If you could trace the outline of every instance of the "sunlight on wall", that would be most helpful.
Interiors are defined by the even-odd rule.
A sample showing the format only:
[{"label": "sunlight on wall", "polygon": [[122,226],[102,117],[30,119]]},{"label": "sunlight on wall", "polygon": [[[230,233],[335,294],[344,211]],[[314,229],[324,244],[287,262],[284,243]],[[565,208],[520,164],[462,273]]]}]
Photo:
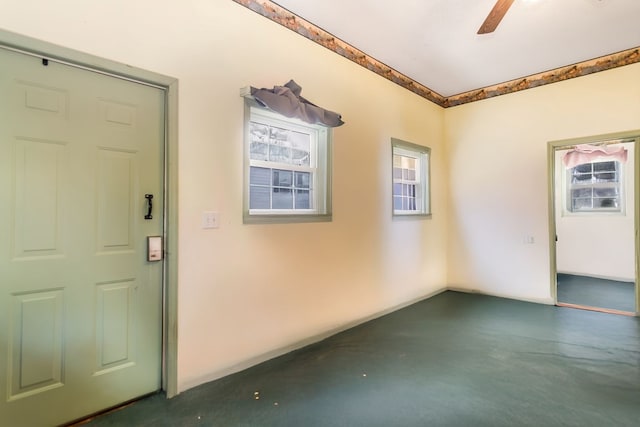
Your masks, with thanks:
[{"label": "sunlight on wall", "polygon": [[[229,0],[141,1],[26,0],[13,3],[0,14],[0,28],[37,38],[179,79],[179,246],[178,381],[180,391],[250,365],[308,340],[429,294],[446,286],[446,175],[442,144],[442,109],[281,26]],[[246,225],[242,224],[243,101],[238,92],[244,86],[270,87],[283,84],[293,77],[303,88],[303,97],[342,114],[346,124],[335,130],[333,158],[333,223],[269,225]],[[438,183],[433,202],[439,209],[433,220],[399,224],[391,221],[390,201],[390,137],[426,142],[433,149],[433,180]],[[202,230],[201,217],[204,211],[219,211],[220,229]],[[397,243],[388,243],[398,233],[411,239],[412,252],[399,251]]]},{"label": "sunlight on wall", "polygon": [[547,150],[548,141],[640,129],[640,63],[605,72],[445,110],[445,128],[450,171],[451,175],[448,281],[451,286],[515,298],[551,302],[549,247],[548,231]]}]

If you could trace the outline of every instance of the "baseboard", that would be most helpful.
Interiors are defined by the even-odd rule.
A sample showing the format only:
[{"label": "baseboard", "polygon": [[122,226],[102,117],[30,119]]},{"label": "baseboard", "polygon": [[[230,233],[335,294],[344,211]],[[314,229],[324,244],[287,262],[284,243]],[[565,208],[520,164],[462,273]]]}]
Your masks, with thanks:
[{"label": "baseboard", "polygon": [[473,294],[477,294],[496,297],[526,302],[549,305],[555,305],[555,300],[552,298],[525,298],[513,295],[504,294],[498,293],[487,292],[479,290],[474,289],[460,288],[450,286],[446,290],[452,291]]},{"label": "baseboard", "polygon": [[244,370],[264,362],[326,339],[332,336],[365,323],[433,297],[448,290],[448,287],[443,287],[429,293],[389,308],[352,321],[340,326],[293,343],[289,345],[252,357],[241,362],[220,370],[215,371],[207,375],[191,379],[182,384],[178,393],[180,393],[192,388]]}]

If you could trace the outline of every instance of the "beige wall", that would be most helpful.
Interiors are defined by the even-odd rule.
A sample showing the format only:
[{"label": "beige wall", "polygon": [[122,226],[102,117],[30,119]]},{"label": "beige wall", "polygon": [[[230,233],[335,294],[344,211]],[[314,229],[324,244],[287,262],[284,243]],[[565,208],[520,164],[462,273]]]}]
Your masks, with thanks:
[{"label": "beige wall", "polygon": [[[429,294],[446,286],[447,179],[443,146],[442,109],[229,0],[102,0],[12,1],[0,0],[0,28],[178,78],[179,82],[179,324],[178,353],[179,389],[183,390],[261,359],[265,355]],[[333,223],[274,225],[242,225],[242,149],[243,103],[238,90],[247,85],[266,87],[284,83],[293,77],[303,88],[304,97],[343,114],[346,124],[334,132]],[[395,221],[391,219],[390,137],[432,147],[433,215],[432,220]],[[216,230],[201,230],[201,213],[206,210],[219,211],[221,226]]]},{"label": "beige wall", "polygon": [[[550,302],[551,296],[548,228],[547,141],[640,129],[640,63],[608,71],[445,110],[445,123],[450,175],[450,210],[448,282],[450,286],[516,298]],[[535,240],[533,244],[524,243],[529,236]]]}]

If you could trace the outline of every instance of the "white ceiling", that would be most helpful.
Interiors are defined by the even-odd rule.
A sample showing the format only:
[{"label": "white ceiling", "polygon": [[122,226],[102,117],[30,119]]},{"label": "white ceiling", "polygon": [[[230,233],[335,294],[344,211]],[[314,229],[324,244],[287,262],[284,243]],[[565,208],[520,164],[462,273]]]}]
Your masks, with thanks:
[{"label": "white ceiling", "polygon": [[370,56],[445,97],[494,85],[640,46],[640,0],[516,0],[494,33],[483,35],[475,34],[497,0],[274,0],[279,5],[346,42]]}]

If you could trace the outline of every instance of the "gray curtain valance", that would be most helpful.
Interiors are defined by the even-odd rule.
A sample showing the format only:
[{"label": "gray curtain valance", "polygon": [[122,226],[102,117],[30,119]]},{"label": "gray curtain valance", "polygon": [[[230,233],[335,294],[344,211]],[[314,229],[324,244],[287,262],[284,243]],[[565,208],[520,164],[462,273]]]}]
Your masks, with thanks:
[{"label": "gray curtain valance", "polygon": [[345,123],[341,120],[341,115],[335,112],[324,109],[308,101],[300,95],[302,88],[292,80],[291,80],[283,86],[274,86],[273,89],[257,88],[251,87],[250,92],[254,99],[271,110],[290,118],[296,118],[308,123],[315,124],[320,124],[329,127],[336,127]]}]

